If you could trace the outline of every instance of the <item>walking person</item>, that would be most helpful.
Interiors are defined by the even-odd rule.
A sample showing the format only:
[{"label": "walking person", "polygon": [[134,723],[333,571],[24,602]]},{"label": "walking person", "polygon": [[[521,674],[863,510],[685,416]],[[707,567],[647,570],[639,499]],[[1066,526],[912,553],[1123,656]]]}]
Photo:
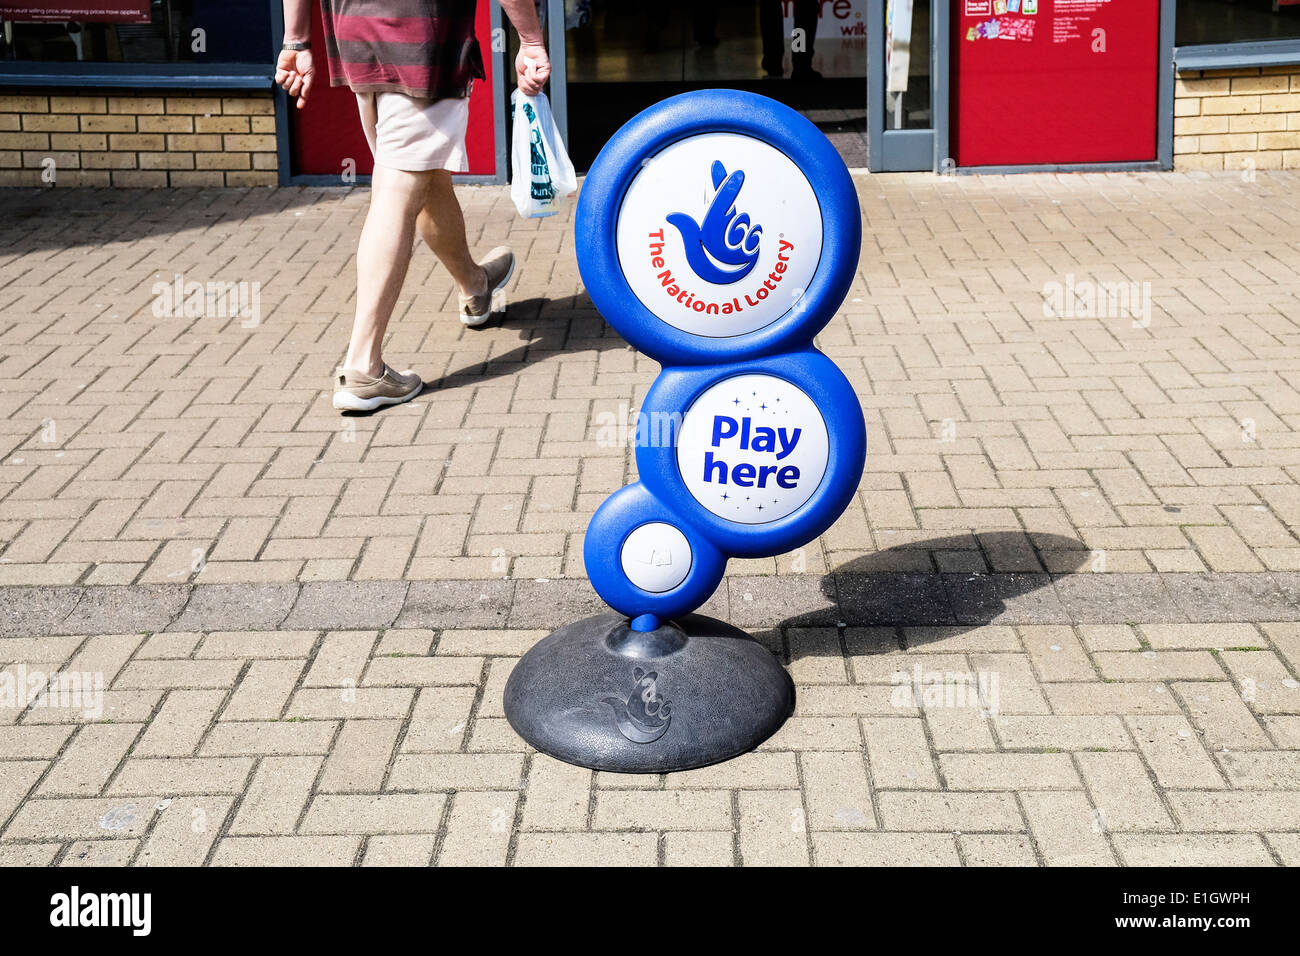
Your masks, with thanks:
[{"label": "walking person", "polygon": [[[482,325],[489,319],[493,294],[507,284],[516,264],[509,247],[497,247],[476,262],[468,247],[463,215],[452,186],[451,173],[467,171],[465,140],[470,92],[474,79],[484,79],[483,60],[475,35],[476,0],[321,0],[331,85],[351,87],[374,160],[370,205],[358,244],[356,314],[346,357],[334,375],[334,408],[362,412],[411,400],[424,385],[414,371],[395,372],[381,357],[384,334],[406,276],[417,232],[458,284],[460,321],[468,326]],[[312,0],[283,0],[286,30],[274,80],[305,108],[316,75],[310,36]],[[521,40],[516,66],[518,89],[531,96],[542,91],[551,69],[533,0],[499,0]]]}]

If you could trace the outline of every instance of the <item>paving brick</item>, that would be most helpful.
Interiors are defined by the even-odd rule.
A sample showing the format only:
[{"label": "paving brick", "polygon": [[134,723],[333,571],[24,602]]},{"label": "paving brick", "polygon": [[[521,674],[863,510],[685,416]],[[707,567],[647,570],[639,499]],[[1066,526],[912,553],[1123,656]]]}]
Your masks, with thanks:
[{"label": "paving brick", "polygon": [[1030,717],[1000,716],[993,723],[1004,748],[1012,750],[1037,750],[1054,749],[1071,751],[1100,749],[1119,750],[1132,749],[1133,743],[1120,718],[1113,716],[1038,716]]},{"label": "paving brick", "polygon": [[203,757],[254,755],[321,754],[330,752],[338,724],[334,721],[221,721],[214,726],[202,745],[200,752]]},{"label": "paving brick", "polygon": [[211,863],[217,866],[349,866],[355,861],[362,838],[355,836],[304,836],[250,837],[226,836],[219,842]]},{"label": "paving brick", "polygon": [[1173,866],[1274,866],[1274,862],[1260,836],[1254,833],[1226,835],[1177,834],[1120,834],[1115,836],[1115,844],[1123,864],[1130,866],[1168,867]]},{"label": "paving brick", "polygon": [[1191,788],[1206,789],[1226,786],[1222,777],[1204,748],[1199,736],[1185,717],[1170,715],[1142,715],[1125,718],[1145,761],[1151,766],[1159,785],[1165,788]]},{"label": "paving brick", "polygon": [[309,657],[318,637],[316,631],[219,631],[204,635],[194,655],[201,659],[242,659],[246,658],[269,659],[305,659]]},{"label": "paving brick", "polygon": [[1265,839],[1268,845],[1282,862],[1285,866],[1293,866],[1300,865],[1300,833],[1270,833],[1265,835]]},{"label": "paving brick", "polygon": [[1068,789],[1081,787],[1081,782],[1067,754],[1029,754],[996,753],[992,754],[939,754],[939,770],[949,790],[1024,790],[1032,787],[1039,788]]},{"label": "paving brick", "polygon": [[1287,670],[1276,654],[1272,652],[1226,651],[1218,656],[1232,676],[1246,701],[1254,712],[1262,714],[1300,714],[1300,684]]},{"label": "paving brick", "polygon": [[169,688],[225,688],[232,685],[242,666],[242,661],[154,660],[136,660],[126,665],[115,682],[115,689]]},{"label": "paving brick", "polygon": [[733,865],[735,850],[733,832],[702,832],[697,830],[689,832],[670,832],[663,835],[663,863],[667,866],[700,866],[717,867]]},{"label": "paving brick", "polygon": [[141,837],[151,821],[160,797],[131,798],[44,798],[28,800],[19,807],[4,834],[4,839],[50,840],[102,839],[106,838],[121,839]]},{"label": "paving brick", "polygon": [[437,861],[440,866],[501,866],[506,862],[514,824],[517,795],[514,791],[484,791],[480,792],[459,792],[452,797],[452,805]]},{"label": "paving brick", "polygon": [[367,839],[361,865],[366,867],[387,866],[419,867],[427,866],[434,850],[436,839],[435,834],[414,834],[412,835],[376,835]]},{"label": "paving brick", "polygon": [[990,751],[996,749],[991,727],[991,720],[981,709],[973,707],[928,708],[924,715],[930,739],[936,751]]},{"label": "paving brick", "polygon": [[513,861],[515,866],[595,866],[650,867],[656,864],[658,856],[658,838],[652,833],[534,833],[520,834]]},{"label": "paving brick", "polygon": [[1229,682],[1180,682],[1171,686],[1186,709],[1193,723],[1202,736],[1206,747],[1211,750],[1269,749],[1272,745],[1261,726],[1242,699],[1240,692]]},{"label": "paving brick", "polygon": [[301,757],[269,757],[262,760],[240,803],[239,809],[230,827],[230,834],[286,834],[294,831],[310,796],[311,789],[318,775],[322,761],[318,756]]},{"label": "paving brick", "polygon": [[1061,715],[1166,714],[1180,713],[1178,702],[1163,683],[1135,682],[1118,683],[1050,684],[1043,688],[1054,712]]},{"label": "paving brick", "polygon": [[1024,830],[1024,820],[1012,794],[1002,793],[890,792],[881,792],[877,796],[883,829],[891,831],[1010,832]]},{"label": "paving brick", "polygon": [[1173,825],[1148,771],[1136,754],[1088,752],[1075,755],[1098,816],[1099,825],[1109,832],[1139,830],[1170,830]]},{"label": "paving brick", "polygon": [[305,689],[294,693],[286,714],[291,719],[298,718],[310,720],[329,719],[348,719],[401,718],[407,715],[415,692],[408,688],[354,688],[346,687],[329,689]]},{"label": "paving brick", "polygon": [[963,860],[970,866],[1002,866],[1015,867],[1036,866],[1037,862],[1029,837],[1012,834],[991,834],[963,833],[956,837]]},{"label": "paving brick", "polygon": [[938,788],[939,784],[926,738],[923,721],[918,718],[901,718],[864,718],[862,722],[866,741],[872,782],[876,789],[927,788]]},{"label": "paving brick", "polygon": [[79,841],[69,844],[59,865],[65,867],[124,867],[129,865],[139,849],[140,840],[92,840],[90,841]]},{"label": "paving brick", "polygon": [[524,755],[520,754],[425,754],[399,755],[395,757],[386,789],[395,791],[420,790],[495,790],[519,788],[523,771]]},{"label": "paving brick", "polygon": [[253,760],[242,757],[167,758],[131,757],[126,761],[110,787],[110,793],[135,795],[153,793],[176,794],[241,793],[251,771]]},{"label": "paving brick", "polygon": [[1044,626],[1039,627],[1021,626],[1019,632],[1040,680],[1044,682],[1092,680],[1097,675],[1080,642],[1071,628]]},{"label": "paving brick", "polygon": [[789,789],[798,787],[798,773],[795,755],[790,752],[770,752],[756,751],[713,766],[665,775],[664,781],[666,789],[744,789],[748,790],[771,789]]},{"label": "paving brick", "polygon": [[11,726],[0,728],[0,759],[9,760],[28,758],[40,758],[51,759],[57,756],[73,731],[72,727],[49,726]]},{"label": "paving brick", "polygon": [[1073,792],[1045,792],[1031,791],[1019,795],[1030,828],[1046,864],[1056,866],[1112,866],[1115,861],[1097,814],[1082,793]]},{"label": "paving brick", "polygon": [[242,679],[219,716],[223,720],[274,720],[281,716],[305,666],[305,660],[257,660],[250,663]]},{"label": "paving brick", "polygon": [[806,801],[807,827],[813,830],[872,829],[877,826],[867,771],[861,754],[857,752],[840,753],[803,753],[800,758],[801,777]]},{"label": "paving brick", "polygon": [[43,780],[39,792],[45,796],[92,796],[101,793],[141,730],[141,725],[136,724],[84,726],[80,729]]},{"label": "paving brick", "polygon": [[401,727],[401,722],[394,720],[351,720],[345,722],[337,738],[332,739],[332,748],[326,748],[330,754],[319,784],[320,792],[378,792],[381,788]]},{"label": "paving brick", "polygon": [[1103,678],[1110,680],[1146,681],[1157,680],[1208,680],[1223,679],[1224,673],[1212,653],[1201,651],[1152,651],[1135,652],[1104,652],[1095,654],[1094,659]]},{"label": "paving brick", "polygon": [[[20,805],[35,783],[45,771],[48,765],[46,761],[40,760],[20,761],[14,760],[5,762],[5,774],[0,779],[0,818],[8,819]],[[15,836],[19,834],[7,831],[5,836]]]},{"label": "paving brick", "polygon": [[951,834],[925,833],[819,833],[814,836],[816,860],[819,866],[958,866],[959,862],[955,840]]},{"label": "paving brick", "polygon": [[747,866],[805,866],[809,864],[809,847],[805,814],[800,791],[745,791],[738,794],[739,816],[739,845],[742,862]]},{"label": "paving brick", "polygon": [[139,866],[199,866],[205,861],[222,828],[223,822],[234,802],[234,797],[203,796],[199,797],[183,797],[171,800],[163,810],[159,811],[152,831],[140,850],[135,862]]},{"label": "paving brick", "polygon": [[532,760],[528,775],[528,793],[525,803],[522,824],[523,830],[547,830],[586,829],[588,816],[592,773],[588,770],[567,764],[538,753]]},{"label": "paving brick", "polygon": [[193,754],[226,696],[224,690],[173,690],[168,692],[162,708],[149,724],[146,731],[132,751],[133,755],[141,757],[184,756]]},{"label": "paving brick", "polygon": [[640,831],[704,830],[730,830],[732,825],[731,794],[725,791],[680,790],[648,792],[625,790],[609,790],[602,793],[596,798],[592,829],[599,830]]},{"label": "paving brick", "polygon": [[321,794],[313,798],[301,823],[300,832],[306,834],[331,833],[413,833],[430,832],[439,826],[446,797],[442,794],[393,794],[347,795]]},{"label": "paving brick", "polygon": [[1300,789],[1300,753],[1293,751],[1267,751],[1239,752],[1227,751],[1215,756],[1231,787],[1245,789]]}]

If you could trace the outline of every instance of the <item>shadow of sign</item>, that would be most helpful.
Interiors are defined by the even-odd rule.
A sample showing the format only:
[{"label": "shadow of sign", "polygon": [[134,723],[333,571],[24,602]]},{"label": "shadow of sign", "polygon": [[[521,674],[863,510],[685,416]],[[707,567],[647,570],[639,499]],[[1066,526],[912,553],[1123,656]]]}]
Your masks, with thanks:
[{"label": "shadow of sign", "polygon": [[[780,629],[835,626],[920,629],[907,632],[907,646],[940,641],[974,628],[991,624],[1069,624],[1071,617],[1053,588],[1054,577],[1074,573],[1091,559],[1092,553],[1075,539],[1057,535],[992,532],[915,541],[858,558],[819,580],[823,606],[788,617],[779,624]],[[1010,566],[1039,570],[991,571],[986,569]],[[804,652],[816,646],[800,644]],[[944,570],[960,566],[971,570]],[[805,656],[796,648],[794,657]]]}]

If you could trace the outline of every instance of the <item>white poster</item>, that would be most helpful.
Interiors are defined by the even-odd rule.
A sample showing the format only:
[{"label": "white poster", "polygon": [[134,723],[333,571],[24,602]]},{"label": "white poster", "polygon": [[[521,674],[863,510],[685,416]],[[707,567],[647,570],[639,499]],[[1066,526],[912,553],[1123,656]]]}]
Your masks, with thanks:
[{"label": "white poster", "polygon": [[901,93],[907,90],[910,65],[913,4],[911,0],[888,0],[886,11],[886,63],[887,93]]}]

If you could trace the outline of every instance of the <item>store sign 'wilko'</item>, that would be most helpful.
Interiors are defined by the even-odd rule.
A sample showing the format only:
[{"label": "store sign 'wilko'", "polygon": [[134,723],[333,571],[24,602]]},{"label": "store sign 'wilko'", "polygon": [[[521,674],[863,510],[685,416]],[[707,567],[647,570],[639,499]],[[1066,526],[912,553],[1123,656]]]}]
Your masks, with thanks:
[{"label": "store sign 'wilko'", "polygon": [[539,642],[517,665],[506,687],[505,708],[512,726],[537,749],[582,766],[614,771],[663,772],[713,763],[751,749],[776,730],[792,710],[794,687],[776,659],[741,630],[691,612],[707,602],[721,583],[728,558],[781,555],[816,538],[836,520],[856,492],[866,454],[865,421],[845,375],[811,343],[842,303],[857,271],[861,217],[851,178],[829,141],[804,117],[764,97],[733,91],[706,91],[673,97],[635,117],[609,141],[589,173],[578,204],[576,234],[580,270],[594,305],[628,342],[663,365],[639,412],[660,427],[638,430],[637,482],[616,492],[597,510],[587,530],[583,555],[594,588],[616,612],[576,621]]}]

